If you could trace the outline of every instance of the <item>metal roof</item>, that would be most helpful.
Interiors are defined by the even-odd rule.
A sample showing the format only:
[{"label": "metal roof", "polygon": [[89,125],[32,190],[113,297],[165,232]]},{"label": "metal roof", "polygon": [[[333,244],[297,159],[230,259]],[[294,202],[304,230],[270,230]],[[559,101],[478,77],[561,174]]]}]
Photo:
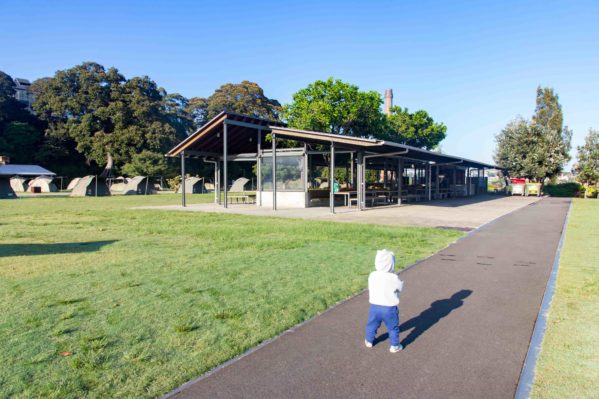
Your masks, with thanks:
[{"label": "metal roof", "polygon": [[224,121],[231,125],[227,127],[228,143],[228,149],[231,154],[237,153],[254,152],[256,149],[256,142],[252,139],[256,137],[256,133],[258,129],[262,129],[262,139],[269,129],[269,126],[286,126],[284,122],[270,120],[229,112],[221,112],[207,123],[177,145],[166,154],[168,156],[178,156],[183,150],[199,149],[203,152],[212,153],[222,152],[222,137]]},{"label": "metal roof", "polygon": [[54,176],[56,174],[40,166],[36,165],[27,165],[11,164],[6,165],[0,165],[0,175],[9,176],[43,176],[41,175],[50,176]]},{"label": "metal roof", "polygon": [[227,112],[222,112],[168,152],[166,156],[177,156],[183,151],[191,155],[213,156],[217,158],[222,156],[223,146],[223,126],[226,121],[228,125],[227,132],[228,154],[235,154],[255,153],[257,149],[258,128],[261,132],[261,139],[265,147],[269,146],[264,139],[265,135],[271,132],[282,138],[294,139],[298,141],[329,145],[332,141],[337,147],[352,150],[362,150],[369,154],[389,154],[389,156],[400,156],[409,160],[439,164],[455,164],[466,167],[502,169],[497,166],[465,158],[440,153],[389,141],[370,138],[348,136],[329,133],[287,128],[285,122],[273,121]]}]

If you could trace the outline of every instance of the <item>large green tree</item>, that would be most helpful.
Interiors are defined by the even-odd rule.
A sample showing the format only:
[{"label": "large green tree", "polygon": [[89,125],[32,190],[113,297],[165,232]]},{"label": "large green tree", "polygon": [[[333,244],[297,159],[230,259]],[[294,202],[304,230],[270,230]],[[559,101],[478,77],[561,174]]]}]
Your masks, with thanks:
[{"label": "large green tree", "polygon": [[40,121],[26,109],[26,104],[20,102],[14,97],[15,91],[15,84],[13,78],[0,70],[0,155],[8,155],[13,163],[34,163],[37,150],[43,138]]},{"label": "large green tree", "polygon": [[324,81],[318,80],[295,93],[291,104],[285,106],[284,115],[290,127],[353,136],[368,136],[379,137],[384,136],[385,117],[380,110],[382,102],[380,94],[374,91],[363,92],[359,90],[358,86],[341,81],[332,77]]},{"label": "large green tree", "polygon": [[264,93],[263,89],[256,83],[245,80],[238,84],[228,83],[221,86],[208,98],[198,97],[191,98],[187,107],[187,111],[193,118],[196,127],[200,127],[222,111],[226,111],[238,113],[266,119],[278,120],[282,109],[280,104],[277,100],[268,98]]},{"label": "large green tree", "polygon": [[538,88],[535,113],[531,121],[518,118],[507,125],[496,137],[497,144],[494,158],[496,163],[508,169],[512,176],[526,177],[538,181],[553,177],[562,171],[563,167],[570,159],[571,138],[572,132],[563,123],[563,115],[557,96],[551,88]]},{"label": "large green tree", "polygon": [[599,131],[597,130],[589,129],[588,135],[586,136],[584,145],[578,147],[577,162],[573,170],[577,173],[577,178],[580,182],[588,184],[594,184],[599,182]]},{"label": "large green tree", "polygon": [[185,116],[175,104],[180,103],[181,99],[174,96],[168,97],[165,91],[157,87],[156,83],[146,76],[127,79],[114,68],[105,69],[101,64],[87,62],[69,69],[57,72],[53,77],[42,82],[36,86],[37,99],[33,107],[38,116],[47,122],[46,135],[55,143],[67,145],[70,140],[78,152],[84,156],[87,161],[105,167],[105,171],[109,171],[114,167],[119,169],[131,161],[134,155],[146,150],[161,155],[186,135],[186,125],[179,120]]},{"label": "large green tree", "polygon": [[387,139],[396,142],[430,150],[435,149],[446,136],[447,127],[442,123],[436,123],[430,115],[424,110],[419,110],[414,113],[410,113],[407,108],[396,107],[392,107],[390,115],[387,116],[388,129],[387,130]]}]

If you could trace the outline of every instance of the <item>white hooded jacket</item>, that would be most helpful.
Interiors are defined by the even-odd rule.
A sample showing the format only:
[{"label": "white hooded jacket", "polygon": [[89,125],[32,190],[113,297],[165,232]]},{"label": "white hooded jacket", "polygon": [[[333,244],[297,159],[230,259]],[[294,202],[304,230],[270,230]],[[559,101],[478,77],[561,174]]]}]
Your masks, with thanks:
[{"label": "white hooded jacket", "polygon": [[399,304],[400,294],[403,288],[403,283],[395,272],[395,257],[393,252],[384,249],[377,251],[375,262],[375,267],[376,271],[371,272],[368,279],[369,301],[371,304],[385,306],[395,306]]}]

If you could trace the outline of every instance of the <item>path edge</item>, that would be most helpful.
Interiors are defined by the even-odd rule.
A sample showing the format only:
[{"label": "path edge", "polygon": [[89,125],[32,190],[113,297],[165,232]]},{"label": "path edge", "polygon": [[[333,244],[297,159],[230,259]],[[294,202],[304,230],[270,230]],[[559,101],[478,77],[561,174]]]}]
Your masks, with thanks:
[{"label": "path edge", "polygon": [[[185,389],[206,378],[226,367],[257,351],[277,339],[287,334],[292,332],[318,317],[336,308],[346,302],[366,292],[366,288],[348,297],[337,302],[330,307],[306,320],[298,324],[293,326],[238,355],[211,369],[205,373],[182,384],[164,395],[159,397],[161,399],[170,399],[174,398]],[[420,264],[438,254],[442,251],[486,227],[495,223],[500,219],[518,211],[534,205],[542,201],[545,197],[541,197],[540,199],[531,203],[494,218],[461,236],[453,242],[424,258],[418,260],[400,270],[397,274],[400,275],[404,272]],[[410,227],[408,226],[396,226],[399,227]]]},{"label": "path edge", "polygon": [[532,391],[537,363],[541,350],[547,326],[548,317],[552,301],[555,291],[562,249],[566,234],[567,227],[572,207],[573,200],[571,198],[568,208],[554,260],[551,273],[547,282],[542,302],[538,313],[526,356],[515,393],[514,399],[529,399]]}]

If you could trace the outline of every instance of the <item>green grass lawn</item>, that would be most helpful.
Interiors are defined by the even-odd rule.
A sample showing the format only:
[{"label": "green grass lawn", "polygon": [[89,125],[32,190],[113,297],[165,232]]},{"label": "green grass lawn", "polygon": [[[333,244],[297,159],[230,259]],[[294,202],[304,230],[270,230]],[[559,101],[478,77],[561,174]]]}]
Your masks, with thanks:
[{"label": "green grass lawn", "polygon": [[[365,288],[368,273],[372,270],[375,250],[385,247],[396,251],[399,267],[405,266],[438,250],[458,238],[462,233],[448,230],[365,225],[232,215],[150,210],[129,210],[131,206],[179,203],[179,195],[156,195],[140,197],[19,199],[0,202],[0,396],[65,398],[156,397],[164,393]],[[212,195],[196,196],[189,202],[212,201]]]},{"label": "green grass lawn", "polygon": [[599,398],[599,200],[575,200],[572,206],[561,256],[556,290],[552,302],[549,314],[547,328],[535,374],[535,381],[532,394],[532,398]]}]

